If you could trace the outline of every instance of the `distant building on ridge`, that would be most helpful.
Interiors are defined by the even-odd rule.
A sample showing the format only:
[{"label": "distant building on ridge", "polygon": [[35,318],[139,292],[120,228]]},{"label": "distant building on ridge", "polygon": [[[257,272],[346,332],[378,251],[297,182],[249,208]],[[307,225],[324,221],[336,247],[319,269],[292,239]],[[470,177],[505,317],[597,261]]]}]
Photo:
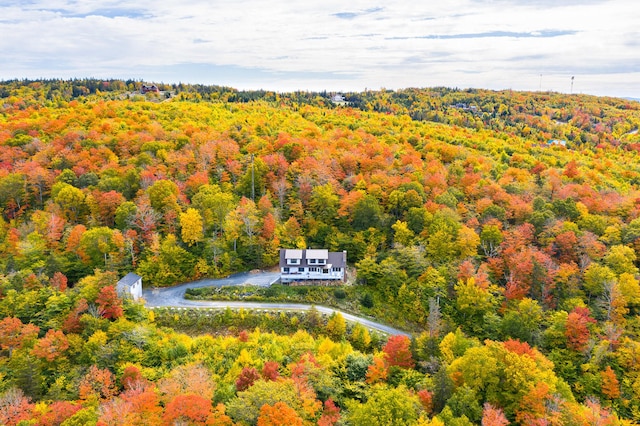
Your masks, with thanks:
[{"label": "distant building on ridge", "polygon": [[152,85],[148,86],[143,84],[140,90],[141,94],[145,94],[149,92],[155,93],[159,93],[159,89],[156,85]]},{"label": "distant building on ridge", "polygon": [[552,145],[561,146],[566,146],[567,142],[566,140],[552,139],[551,139],[547,141],[547,143],[550,147]]},{"label": "distant building on ridge", "polygon": [[336,94],[330,98],[331,102],[337,105],[345,106],[349,104],[349,102],[347,102],[344,96],[340,94]]}]

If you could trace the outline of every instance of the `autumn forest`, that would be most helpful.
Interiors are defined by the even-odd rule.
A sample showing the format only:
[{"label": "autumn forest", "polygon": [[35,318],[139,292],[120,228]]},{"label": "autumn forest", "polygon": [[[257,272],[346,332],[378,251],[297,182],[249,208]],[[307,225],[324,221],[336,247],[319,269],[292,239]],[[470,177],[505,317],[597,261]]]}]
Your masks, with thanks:
[{"label": "autumn forest", "polygon": [[[552,93],[430,88],[345,93],[338,103],[331,99],[336,93],[244,91],[218,86],[157,84],[160,92],[141,93],[142,81],[87,80],[0,81],[0,425],[509,425],[632,425],[640,418],[640,103],[624,99]],[[280,248],[324,248],[348,253],[350,279],[346,284],[262,289],[254,298],[325,304],[405,330],[408,335],[387,336],[345,321],[340,314],[196,309],[151,309],[117,294],[115,284],[130,271],[141,275],[145,288],[166,287],[203,278],[277,267]],[[230,290],[225,300],[244,297]]]}]

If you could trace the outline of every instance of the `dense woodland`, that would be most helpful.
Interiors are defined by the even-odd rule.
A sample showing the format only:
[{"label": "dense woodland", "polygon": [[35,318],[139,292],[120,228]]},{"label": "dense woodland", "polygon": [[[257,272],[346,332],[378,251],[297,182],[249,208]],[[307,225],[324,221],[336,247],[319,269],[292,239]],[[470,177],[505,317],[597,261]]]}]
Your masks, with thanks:
[{"label": "dense woodland", "polygon": [[[141,82],[112,80],[32,81],[0,82],[0,425],[258,424],[583,425],[631,424],[640,421],[640,161],[640,102],[589,96],[438,88],[344,93],[348,105],[333,105],[330,93],[244,92],[222,86],[159,85],[161,93],[139,94]],[[371,336],[364,327],[347,325],[341,316],[184,312],[156,312],[117,297],[114,285],[129,270],[141,275],[146,286],[162,286],[276,265],[279,247],[344,249],[357,272],[356,288],[362,312],[412,332],[414,338]]]}]

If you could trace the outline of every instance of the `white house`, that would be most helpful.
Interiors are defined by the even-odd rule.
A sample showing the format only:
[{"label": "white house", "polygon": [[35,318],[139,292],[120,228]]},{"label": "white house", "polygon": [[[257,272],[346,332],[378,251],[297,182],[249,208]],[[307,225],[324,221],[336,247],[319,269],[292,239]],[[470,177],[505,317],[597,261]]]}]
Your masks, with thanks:
[{"label": "white house", "polygon": [[344,96],[340,94],[336,94],[330,98],[331,102],[337,105],[344,106],[348,105],[349,104]]},{"label": "white house", "polygon": [[142,297],[142,277],[136,274],[131,272],[124,277],[118,281],[116,288],[118,295],[123,298],[131,298],[136,301]]},{"label": "white house", "polygon": [[347,252],[330,252],[325,249],[280,249],[280,270],[281,282],[285,283],[294,281],[313,280],[340,280],[344,281],[347,262]]},{"label": "white house", "polygon": [[567,142],[566,140],[552,139],[551,139],[547,141],[547,143],[550,147],[552,145],[561,146],[566,146]]}]

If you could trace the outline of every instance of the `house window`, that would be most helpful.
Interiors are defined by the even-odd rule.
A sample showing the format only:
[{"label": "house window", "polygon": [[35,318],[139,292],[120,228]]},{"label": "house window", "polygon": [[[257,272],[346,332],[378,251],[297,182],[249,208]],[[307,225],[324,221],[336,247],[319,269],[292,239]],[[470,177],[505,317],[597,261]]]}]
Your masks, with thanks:
[{"label": "house window", "polygon": [[293,265],[297,265],[300,264],[300,259],[287,259],[287,264]]},{"label": "house window", "polygon": [[309,259],[309,264],[314,264],[316,263],[316,259]]},{"label": "house window", "polygon": [[329,272],[329,270],[327,269],[323,269],[322,272],[324,274],[328,274]]},{"label": "house window", "polygon": [[289,273],[289,269],[290,271],[289,267],[284,267],[283,270],[284,273]]},{"label": "house window", "polygon": [[335,267],[331,269],[335,272],[341,272],[341,268],[339,267]]},{"label": "house window", "polygon": [[301,267],[299,268],[298,269],[299,272],[304,272],[304,267]]},{"label": "house window", "polygon": [[309,270],[309,272],[318,272],[319,268],[314,267],[310,267]]},{"label": "house window", "polygon": [[324,259],[320,259],[319,261],[318,259],[318,264],[324,265],[325,263],[326,265],[326,260]]}]

